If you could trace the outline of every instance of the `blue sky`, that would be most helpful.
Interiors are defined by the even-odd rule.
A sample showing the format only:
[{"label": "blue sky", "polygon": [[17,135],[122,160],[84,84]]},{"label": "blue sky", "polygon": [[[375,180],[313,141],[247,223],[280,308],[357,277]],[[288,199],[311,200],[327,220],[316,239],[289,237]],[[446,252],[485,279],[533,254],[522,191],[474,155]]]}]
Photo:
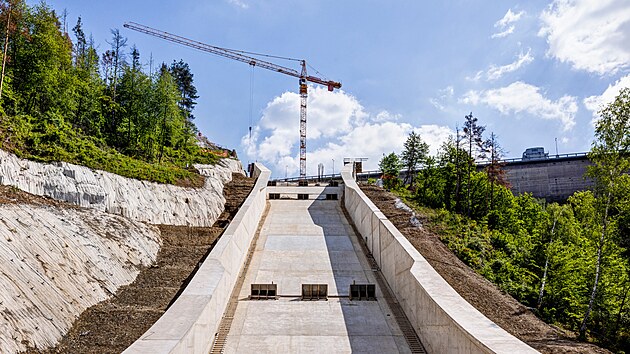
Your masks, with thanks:
[{"label": "blue sky", "polygon": [[[101,52],[108,48],[111,28],[118,28],[140,51],[143,62],[148,63],[150,54],[157,63],[182,59],[190,64],[199,93],[195,124],[213,141],[237,150],[242,162],[262,161],[278,177],[298,174],[299,104],[297,79],[262,69],[253,69],[253,102],[250,116],[250,86],[252,71],[248,65],[166,42],[122,27],[125,21],[133,21],[216,46],[304,59],[328,79],[342,81],[342,90],[331,93],[314,86],[310,88],[307,136],[307,173],[316,174],[318,162],[324,164],[326,174],[331,172],[334,158],[337,173],[343,157],[369,157],[366,168],[375,168],[383,153],[400,152],[406,136],[414,130],[435,149],[471,111],[490,132],[495,132],[508,157],[519,157],[526,147],[543,146],[554,155],[556,137],[560,153],[588,151],[593,137],[592,121],[599,106],[611,100],[621,87],[630,86],[630,3],[626,0],[489,1],[473,0],[443,1],[266,1],[258,0],[172,1],[109,1],[47,0],[49,5],[61,13],[65,7],[70,30],[81,15],[86,33],[91,33]],[[299,69],[293,62],[273,61]],[[254,126],[251,140],[248,134],[249,125]]]}]

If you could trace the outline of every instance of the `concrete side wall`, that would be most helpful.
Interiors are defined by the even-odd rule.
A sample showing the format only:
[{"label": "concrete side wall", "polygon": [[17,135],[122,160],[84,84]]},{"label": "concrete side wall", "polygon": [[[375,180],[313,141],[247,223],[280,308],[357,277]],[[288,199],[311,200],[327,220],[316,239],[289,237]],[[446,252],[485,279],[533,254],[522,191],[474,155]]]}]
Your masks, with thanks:
[{"label": "concrete side wall", "polygon": [[134,353],[208,353],[233,289],[246,257],[248,250],[266,206],[266,188],[271,172],[262,165],[255,164],[257,181],[252,191],[234,218],[184,291],[175,302],[154,325],[124,352],[128,354]]},{"label": "concrete side wall", "polygon": [[123,216],[133,220],[159,224],[202,226],[212,226],[224,209],[223,185],[231,180],[233,172],[242,172],[242,166],[238,160],[223,159],[216,165],[194,165],[206,179],[205,185],[201,188],[187,188],[132,179],[106,172],[63,162],[47,164],[21,159],[12,154],[0,149],[0,184],[13,186],[32,194],[49,197],[81,206]]},{"label": "concrete side wall", "polygon": [[362,237],[366,240],[368,247],[379,265],[384,276],[429,353],[535,353],[536,351],[496,325],[463,299],[430,265],[409,242],[365,195],[359,188],[353,178],[351,169],[343,169],[342,174],[345,186],[344,204]]}]

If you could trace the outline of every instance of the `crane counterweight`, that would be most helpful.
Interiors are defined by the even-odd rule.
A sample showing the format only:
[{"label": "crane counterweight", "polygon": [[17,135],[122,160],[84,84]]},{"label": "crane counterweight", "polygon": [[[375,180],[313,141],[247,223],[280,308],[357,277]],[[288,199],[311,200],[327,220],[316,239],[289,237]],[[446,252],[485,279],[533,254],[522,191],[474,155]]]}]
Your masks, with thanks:
[{"label": "crane counterweight", "polygon": [[[299,60],[301,65],[301,72],[263,60],[246,55],[247,52],[223,48],[206,44],[166,32],[133,22],[127,22],[123,26],[127,28],[159,38],[210,53],[246,63],[252,66],[256,66],[287,75],[299,78],[300,110],[300,178],[306,178],[306,130],[307,114],[308,82],[327,86],[329,92],[341,87],[341,83],[330,80],[326,80],[316,77],[307,75],[305,60]],[[253,55],[280,58],[278,57],[263,54],[247,53]],[[296,59],[282,58],[283,59],[295,60]]]}]

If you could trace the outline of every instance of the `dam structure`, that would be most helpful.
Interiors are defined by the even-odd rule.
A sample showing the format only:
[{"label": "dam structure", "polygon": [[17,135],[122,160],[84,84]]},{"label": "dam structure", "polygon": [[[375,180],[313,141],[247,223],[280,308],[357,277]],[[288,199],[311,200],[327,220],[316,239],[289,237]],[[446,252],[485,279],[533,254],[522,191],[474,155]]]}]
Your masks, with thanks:
[{"label": "dam structure", "polygon": [[255,186],[222,236],[182,293],[159,320],[123,353],[161,353],[322,352],[339,353],[362,352],[401,353],[532,353],[536,351],[494,324],[457,294],[364,194],[357,185],[350,164],[342,171],[343,183],[327,185],[284,185],[268,186],[270,171],[260,164],[254,164],[254,175],[257,179]]}]

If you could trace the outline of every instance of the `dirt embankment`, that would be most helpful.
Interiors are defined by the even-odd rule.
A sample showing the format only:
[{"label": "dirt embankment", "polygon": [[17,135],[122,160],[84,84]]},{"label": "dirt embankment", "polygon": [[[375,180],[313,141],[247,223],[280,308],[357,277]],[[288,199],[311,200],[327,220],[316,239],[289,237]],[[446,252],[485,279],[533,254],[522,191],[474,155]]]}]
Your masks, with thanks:
[{"label": "dirt embankment", "polygon": [[[363,191],[446,281],[465,299],[478,310],[491,320],[510,333],[543,353],[610,353],[609,351],[590,344],[578,342],[568,334],[543,322],[524,306],[510,296],[504,293],[491,283],[462,262],[440,241],[439,236],[422,228],[414,227],[410,222],[411,213],[395,207],[395,196],[381,188],[375,186],[361,185]],[[429,222],[426,218],[422,220],[422,215],[417,215],[423,223]]]},{"label": "dirt embankment", "polygon": [[134,282],[120,288],[113,297],[89,308],[76,320],[73,326],[56,347],[45,350],[31,350],[27,353],[120,353],[130,345],[152,326],[173,302],[194,274],[197,268],[205,258],[225,228],[236,213],[253,187],[254,180],[235,173],[231,182],[225,185],[224,190],[226,201],[225,210],[212,227],[194,227],[159,225],[163,244],[158,253],[155,264],[141,271]]}]

